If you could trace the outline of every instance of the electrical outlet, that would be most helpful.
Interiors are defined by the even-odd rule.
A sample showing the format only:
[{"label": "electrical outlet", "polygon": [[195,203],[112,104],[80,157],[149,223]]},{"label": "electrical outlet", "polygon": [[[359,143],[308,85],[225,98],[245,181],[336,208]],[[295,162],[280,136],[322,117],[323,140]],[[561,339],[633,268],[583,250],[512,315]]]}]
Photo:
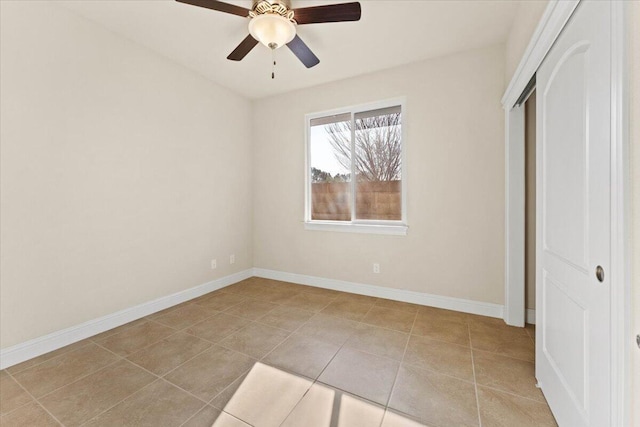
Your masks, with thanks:
[{"label": "electrical outlet", "polygon": [[212,259],[211,262],[211,269],[216,269],[217,267],[217,261],[216,259]]},{"label": "electrical outlet", "polygon": [[233,254],[231,254],[229,260],[230,264],[235,264],[235,255]]},{"label": "electrical outlet", "polygon": [[380,264],[378,263],[374,263],[373,266],[373,273],[375,274],[379,274],[380,272]]}]

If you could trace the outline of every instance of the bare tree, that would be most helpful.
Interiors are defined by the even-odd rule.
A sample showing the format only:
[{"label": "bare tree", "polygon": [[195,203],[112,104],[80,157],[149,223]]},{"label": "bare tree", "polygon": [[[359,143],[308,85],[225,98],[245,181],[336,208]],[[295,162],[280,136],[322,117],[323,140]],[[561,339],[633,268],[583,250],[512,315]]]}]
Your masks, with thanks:
[{"label": "bare tree", "polygon": [[[358,180],[365,181],[388,181],[400,179],[401,167],[401,113],[392,113],[372,117],[356,118],[355,123],[355,169]],[[325,125],[334,154],[338,162],[346,169],[351,169],[351,122],[344,122],[332,123]]]}]

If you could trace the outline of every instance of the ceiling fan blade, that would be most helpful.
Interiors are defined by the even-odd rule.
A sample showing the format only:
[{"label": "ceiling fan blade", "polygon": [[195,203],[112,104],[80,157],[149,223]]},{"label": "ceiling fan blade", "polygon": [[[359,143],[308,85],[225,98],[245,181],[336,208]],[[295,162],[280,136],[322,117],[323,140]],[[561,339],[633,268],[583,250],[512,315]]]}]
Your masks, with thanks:
[{"label": "ceiling fan blade", "polygon": [[292,41],[287,44],[289,48],[302,63],[308,68],[310,68],[316,65],[320,62],[318,58],[315,55],[301,39],[297,34]]},{"label": "ceiling fan blade", "polygon": [[355,21],[360,20],[361,14],[361,7],[359,2],[353,2],[349,3],[335,4],[320,6],[295,9],[294,12],[294,18],[299,25],[306,24],[332,22]]},{"label": "ceiling fan blade", "polygon": [[243,17],[249,17],[249,9],[244,8],[239,6],[215,0],[176,0],[178,2],[191,5],[232,14],[237,15]]},{"label": "ceiling fan blade", "polygon": [[251,35],[248,35],[236,48],[227,58],[227,59],[235,61],[239,61],[243,59],[258,43],[258,41],[254,39]]}]

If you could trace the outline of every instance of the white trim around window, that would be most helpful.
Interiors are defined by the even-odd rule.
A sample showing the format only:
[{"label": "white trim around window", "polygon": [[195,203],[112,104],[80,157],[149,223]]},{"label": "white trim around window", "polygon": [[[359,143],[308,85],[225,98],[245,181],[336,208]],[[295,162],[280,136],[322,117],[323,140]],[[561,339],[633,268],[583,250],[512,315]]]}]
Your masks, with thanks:
[{"label": "white trim around window", "polygon": [[[305,115],[305,209],[304,226],[306,230],[321,231],[361,233],[391,235],[406,235],[408,230],[407,219],[407,168],[406,164],[407,152],[406,136],[407,122],[406,98],[402,97],[325,111]],[[355,220],[355,179],[351,179],[351,207],[352,217],[351,221],[339,221],[311,220],[312,202],[311,189],[312,181],[311,176],[310,147],[311,139],[310,134],[311,120],[329,116],[344,114],[350,114],[352,122],[356,114],[362,112],[400,106],[401,112],[401,145],[402,149],[401,156],[401,220],[397,221],[387,220]],[[354,142],[354,135],[355,129],[352,129],[352,145]],[[356,169],[352,166],[352,178]]]}]

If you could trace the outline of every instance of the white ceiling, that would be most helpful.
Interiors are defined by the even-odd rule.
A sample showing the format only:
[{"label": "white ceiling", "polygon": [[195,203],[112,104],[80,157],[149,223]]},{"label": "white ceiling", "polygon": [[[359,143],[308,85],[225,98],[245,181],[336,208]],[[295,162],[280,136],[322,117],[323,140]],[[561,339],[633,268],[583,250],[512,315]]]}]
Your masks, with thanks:
[{"label": "white ceiling", "polygon": [[[298,34],[321,60],[320,65],[307,70],[286,47],[276,51],[277,66],[275,80],[271,80],[271,52],[260,44],[241,62],[230,61],[225,58],[247,34],[248,20],[237,16],[183,4],[170,0],[115,0],[93,1],[78,0],[56,3],[169,58],[223,86],[250,98],[258,98],[388,68],[429,58],[504,42],[510,29],[519,2],[503,0],[436,1],[432,0],[361,0],[363,18],[357,22],[302,25],[298,27]],[[341,2],[331,1],[292,0],[294,8]],[[229,2],[249,8],[252,0],[234,0]]]}]

